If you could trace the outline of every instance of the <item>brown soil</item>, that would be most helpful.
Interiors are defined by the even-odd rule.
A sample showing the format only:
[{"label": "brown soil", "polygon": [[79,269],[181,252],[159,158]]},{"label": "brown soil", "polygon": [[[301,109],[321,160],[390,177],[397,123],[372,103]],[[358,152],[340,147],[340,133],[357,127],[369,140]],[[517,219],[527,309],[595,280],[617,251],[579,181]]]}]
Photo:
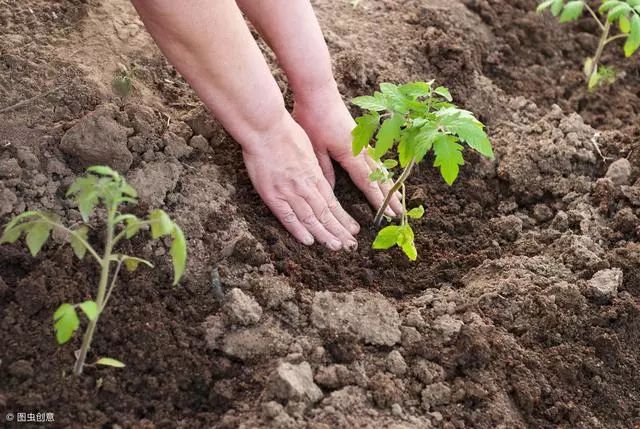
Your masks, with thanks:
[{"label": "brown soil", "polygon": [[[200,106],[193,93],[156,50],[127,1],[16,2],[0,0],[0,109],[55,89],[25,106],[0,115],[0,221],[27,209],[47,209],[76,221],[80,216],[63,194],[86,162],[115,163],[141,192],[140,215],[149,207],[163,206],[182,225],[189,238],[190,260],[186,280],[172,288],[164,245],[135,240],[124,250],[155,261],[158,269],[125,274],[100,322],[90,358],[107,355],[126,361],[126,369],[89,368],[80,380],[69,375],[79,338],[60,348],[52,335],[51,314],[62,301],[78,302],[95,294],[96,266],[75,259],[71,250],[54,239],[37,258],[31,258],[22,243],[0,248],[0,412],[55,412],[55,427],[378,428],[520,428],[529,427],[632,428],[640,424],[640,70],[637,60],[626,60],[612,47],[604,58],[623,74],[617,82],[592,94],[585,90],[580,72],[582,59],[592,53],[596,43],[589,19],[565,27],[534,13],[535,0],[362,1],[357,9],[333,0],[314,0],[332,55],[340,88],[346,98],[372,91],[379,82],[435,79],[450,88],[457,101],[486,121],[498,159],[491,163],[471,154],[456,185],[448,188],[429,165],[420,168],[408,183],[411,204],[424,204],[428,214],[415,226],[419,260],[410,264],[399,251],[377,252],[370,249],[372,211],[344,174],[338,174],[337,196],[363,226],[357,252],[339,253],[297,244],[277,223],[252,189],[236,144]],[[116,97],[109,88],[119,63],[135,70],[135,89],[126,100]],[[211,286],[211,271],[219,271],[225,300]],[[79,126],[97,136],[95,141],[85,142],[74,129]],[[273,68],[286,95],[286,80]]]}]

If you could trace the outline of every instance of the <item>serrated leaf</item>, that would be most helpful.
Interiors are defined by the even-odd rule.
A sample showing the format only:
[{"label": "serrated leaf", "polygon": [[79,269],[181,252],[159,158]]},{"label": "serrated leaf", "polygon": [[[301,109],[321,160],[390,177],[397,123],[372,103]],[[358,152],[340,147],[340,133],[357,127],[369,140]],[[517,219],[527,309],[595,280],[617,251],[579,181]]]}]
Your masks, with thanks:
[{"label": "serrated leaf", "polygon": [[420,206],[413,208],[407,212],[407,216],[414,219],[418,219],[422,218],[425,212],[424,208],[421,204]]},{"label": "serrated leaf", "polygon": [[564,0],[553,0],[552,4],[551,5],[550,10],[553,16],[558,16],[561,12],[563,8],[564,4]]},{"label": "serrated leaf", "polygon": [[352,99],[352,103],[364,109],[372,111],[383,111],[387,109],[387,101],[384,95],[378,92],[377,92],[372,96],[362,96]]},{"label": "serrated leaf", "polygon": [[397,161],[394,159],[387,159],[383,162],[383,166],[388,169],[392,169],[394,168],[398,165],[398,161]]},{"label": "serrated leaf", "polygon": [[581,0],[575,0],[567,3],[563,10],[563,11],[559,19],[559,23],[564,23],[576,20],[581,16],[584,9],[584,2]]},{"label": "serrated leaf", "polygon": [[405,95],[413,98],[424,97],[431,95],[431,87],[430,83],[424,82],[410,82],[399,87],[400,92]]},{"label": "serrated leaf", "polygon": [[26,243],[31,255],[35,257],[39,252],[44,244],[47,240],[50,234],[52,227],[49,223],[42,221],[35,221],[30,223],[28,227],[25,228],[26,232]]},{"label": "serrated leaf", "polygon": [[99,313],[97,303],[91,300],[87,300],[77,305],[82,310],[89,320],[93,321],[97,319]]},{"label": "serrated leaf", "polygon": [[414,154],[416,162],[421,162],[424,157],[429,150],[431,150],[434,141],[436,137],[440,134],[435,124],[427,124],[420,129],[415,138],[415,154]]},{"label": "serrated leaf", "polygon": [[128,195],[128,196],[133,198],[137,198],[138,195],[136,190],[130,185],[125,181],[123,180],[122,186],[122,190],[123,194]]},{"label": "serrated leaf", "polygon": [[109,176],[113,178],[118,178],[120,177],[119,173],[118,173],[109,167],[105,166],[91,166],[86,169],[87,172],[105,176]]},{"label": "serrated leaf", "polygon": [[373,112],[361,116],[355,119],[357,125],[352,131],[353,140],[352,145],[352,151],[354,156],[357,156],[364,148],[368,146],[379,124],[380,117],[377,112]]},{"label": "serrated leaf", "polygon": [[452,97],[449,90],[445,87],[440,86],[435,89],[434,92],[439,95],[445,99],[450,102],[452,101]]},{"label": "serrated leaf", "polygon": [[400,131],[403,124],[403,119],[401,115],[394,114],[383,122],[377,135],[377,139],[375,149],[375,158],[379,159],[393,147],[393,142],[400,138]]},{"label": "serrated leaf", "polygon": [[101,365],[114,367],[119,368],[124,368],[125,364],[122,362],[112,358],[104,357],[99,359],[98,359],[95,364],[97,365]]},{"label": "serrated leaf", "polygon": [[463,148],[460,144],[456,143],[457,139],[452,136],[439,134],[433,144],[435,156],[434,166],[440,168],[441,174],[447,184],[451,185],[457,177],[459,172],[459,166],[464,164],[464,160],[461,152]]},{"label": "serrated leaf", "polygon": [[87,249],[83,242],[78,238],[80,238],[86,241],[87,239],[89,229],[85,224],[72,231],[76,234],[70,234],[70,244],[74,252],[78,259],[82,260],[86,253]]},{"label": "serrated leaf", "polygon": [[180,227],[176,224],[173,225],[172,242],[170,249],[174,271],[174,280],[173,285],[177,284],[184,273],[186,267],[187,253],[187,246],[184,234]]},{"label": "serrated leaf", "polygon": [[483,125],[474,118],[462,114],[457,115],[448,115],[441,117],[440,124],[446,128],[449,132],[458,136],[462,141],[466,142],[469,146],[488,158],[493,159],[494,156],[491,144],[486,134],[483,129]]},{"label": "serrated leaf", "polygon": [[88,222],[91,214],[98,202],[98,194],[96,189],[83,189],[77,194],[76,199],[81,216],[84,222]]},{"label": "serrated leaf", "polygon": [[550,7],[554,0],[546,0],[539,4],[536,9],[536,12],[539,13]]},{"label": "serrated leaf", "polygon": [[65,302],[56,311],[53,316],[54,322],[54,328],[58,344],[63,344],[67,342],[78,328],[80,323],[77,315],[74,306]]},{"label": "serrated leaf", "polygon": [[396,225],[391,225],[381,229],[378,233],[372,245],[372,249],[380,249],[382,250],[387,249],[395,245],[401,232],[401,227]]},{"label": "serrated leaf", "polygon": [[152,211],[149,215],[149,219],[151,228],[151,233],[153,240],[163,236],[170,234],[173,230],[173,223],[167,213],[160,209],[157,209]]},{"label": "serrated leaf", "polygon": [[402,132],[399,143],[397,148],[398,154],[398,158],[401,167],[405,168],[413,158],[415,154],[415,137],[420,129],[417,128],[409,128],[411,129],[406,129]]},{"label": "serrated leaf", "polygon": [[640,16],[634,13],[631,19],[629,36],[628,36],[626,41],[624,47],[625,56],[628,57],[632,56],[640,46]]},{"label": "serrated leaf", "polygon": [[626,15],[621,15],[618,21],[619,28],[622,33],[628,34],[630,31],[631,27],[631,23],[629,19]]}]

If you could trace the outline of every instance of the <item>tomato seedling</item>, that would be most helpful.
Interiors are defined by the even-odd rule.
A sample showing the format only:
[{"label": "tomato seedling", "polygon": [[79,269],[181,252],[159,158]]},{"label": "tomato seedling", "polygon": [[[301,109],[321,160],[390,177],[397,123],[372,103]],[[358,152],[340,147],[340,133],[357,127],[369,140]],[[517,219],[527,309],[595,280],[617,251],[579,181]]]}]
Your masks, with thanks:
[{"label": "tomato seedling", "polygon": [[[70,187],[67,192],[77,205],[84,223],[70,227],[65,226],[57,215],[38,211],[29,211],[19,214],[6,225],[0,240],[0,244],[16,242],[24,233],[26,245],[34,258],[40,251],[54,229],[64,233],[74,253],[81,261],[88,253],[100,266],[100,276],[96,299],[82,302],[77,304],[63,303],[53,314],[55,335],[58,343],[63,344],[69,341],[81,324],[76,311],[80,309],[88,319],[88,323],[73,371],[77,376],[82,373],[98,320],[110,298],[122,266],[133,272],[142,264],[154,268],[149,261],[136,257],[114,252],[115,247],[124,239],[131,239],[143,228],[149,228],[153,239],[169,236],[172,240],[169,253],[171,257],[174,271],[174,286],[178,282],[185,270],[187,253],[185,236],[179,226],[162,210],[152,210],[145,221],[131,214],[123,214],[118,210],[122,204],[135,204],[137,195],[135,189],[127,183],[123,177],[113,170],[104,166],[95,166],[87,169],[88,174],[77,179]],[[106,210],[105,241],[102,256],[88,243],[89,219],[94,210],[101,202]],[[97,364],[123,368],[123,363],[113,358],[103,357],[96,361]],[[111,272],[113,264],[116,268]]]},{"label": "tomato seedling", "polygon": [[[609,43],[619,40],[624,40],[623,50],[626,57],[630,57],[640,48],[640,0],[603,0],[602,4],[598,9],[598,13],[584,0],[573,0],[566,2],[562,0],[546,0],[538,5],[536,12],[540,13],[548,9],[552,15],[558,17],[560,24],[577,20],[586,12],[595,20],[600,31],[599,43],[593,57],[587,58],[584,63],[585,79],[590,90],[600,85],[610,83],[615,80],[615,71],[610,67],[602,66],[600,62],[604,49]],[[619,34],[611,35],[612,25],[618,23]]]},{"label": "tomato seedling", "polygon": [[[399,246],[411,261],[417,258],[413,231],[408,220],[423,217],[424,208],[420,206],[407,211],[405,183],[415,165],[421,162],[431,150],[434,155],[434,166],[439,168],[444,181],[451,186],[459,174],[459,166],[464,164],[461,141],[488,158],[493,158],[493,150],[482,123],[475,118],[471,112],[460,109],[453,104],[449,90],[443,86],[433,88],[433,81],[408,83],[400,86],[389,83],[380,83],[380,91],[368,96],[357,97],[351,101],[367,112],[356,119],[356,126],[352,132],[353,140],[352,147],[354,156],[358,156],[364,149],[379,166],[370,176],[371,181],[393,182],[391,189],[375,216],[374,224],[379,227],[393,194],[400,191],[402,195],[403,212],[399,225],[391,225],[381,229],[373,243],[373,249],[387,249],[395,245]],[[403,169],[397,180],[393,181],[393,170],[399,166]],[[376,142],[373,147],[369,145],[375,135]],[[392,157],[382,160],[388,153],[393,153]]]}]

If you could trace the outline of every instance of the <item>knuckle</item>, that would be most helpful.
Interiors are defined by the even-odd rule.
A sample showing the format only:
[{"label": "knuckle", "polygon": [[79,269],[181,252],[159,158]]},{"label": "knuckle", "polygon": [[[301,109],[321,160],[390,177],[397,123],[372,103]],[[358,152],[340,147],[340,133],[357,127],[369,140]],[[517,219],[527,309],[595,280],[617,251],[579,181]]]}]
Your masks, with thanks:
[{"label": "knuckle", "polygon": [[327,225],[333,222],[333,215],[329,207],[325,206],[321,211],[320,215],[319,220],[322,225]]},{"label": "knuckle", "polygon": [[309,214],[305,216],[304,216],[302,220],[303,224],[310,227],[314,227],[318,225],[318,220],[314,214]]},{"label": "knuckle", "polygon": [[327,206],[328,209],[332,211],[339,208],[340,206],[340,205],[336,197],[334,196],[332,196],[329,200]]}]

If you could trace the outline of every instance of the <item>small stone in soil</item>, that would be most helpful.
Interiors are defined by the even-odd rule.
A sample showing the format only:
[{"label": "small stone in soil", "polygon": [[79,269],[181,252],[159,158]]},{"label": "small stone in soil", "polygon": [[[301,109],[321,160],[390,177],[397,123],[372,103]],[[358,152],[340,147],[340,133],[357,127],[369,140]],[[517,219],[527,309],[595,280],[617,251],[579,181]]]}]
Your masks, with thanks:
[{"label": "small stone in soil", "polygon": [[321,399],[323,395],[319,387],[314,383],[312,371],[308,362],[303,362],[297,365],[285,362],[281,362],[271,377],[267,386],[267,395],[274,398],[287,401],[291,400],[296,401],[301,401],[313,403]]},{"label": "small stone in soil", "polygon": [[618,289],[622,284],[623,278],[623,274],[622,270],[618,268],[608,269],[598,271],[587,283],[587,293],[598,302],[603,304],[610,303],[617,295]]},{"label": "small stone in soil", "polygon": [[252,297],[247,295],[239,288],[234,288],[226,295],[225,311],[232,323],[236,323],[245,326],[253,325],[259,321],[262,315],[262,309],[256,300]]},{"label": "small stone in soil", "polygon": [[624,185],[628,185],[631,174],[631,165],[629,161],[625,158],[621,158],[613,162],[609,167],[604,177],[611,179],[613,183],[619,186]]}]

